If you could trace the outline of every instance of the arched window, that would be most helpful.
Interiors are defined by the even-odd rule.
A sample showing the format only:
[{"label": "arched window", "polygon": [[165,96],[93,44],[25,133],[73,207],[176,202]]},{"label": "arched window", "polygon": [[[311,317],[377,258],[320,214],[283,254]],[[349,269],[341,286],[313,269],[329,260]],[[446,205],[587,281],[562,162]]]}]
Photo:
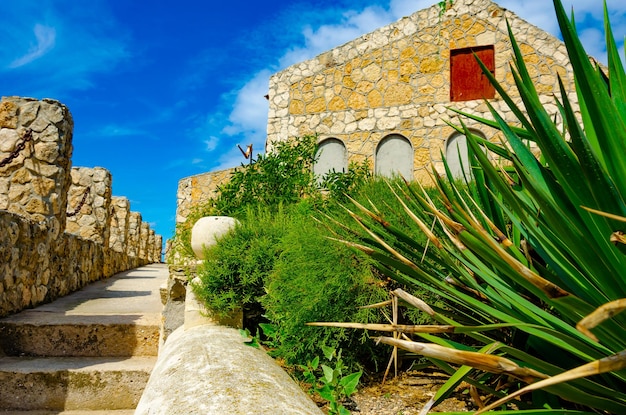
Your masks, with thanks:
[{"label": "arched window", "polygon": [[347,153],[346,147],[341,140],[334,138],[329,138],[322,141],[319,145],[316,154],[316,161],[313,167],[313,171],[316,176],[320,178],[332,171],[339,172],[347,172],[348,168]]},{"label": "arched window", "polygon": [[[467,148],[467,140],[465,135],[461,133],[456,132],[447,139],[445,150],[445,155],[447,163],[453,178],[457,179],[465,177],[470,178],[471,167],[469,162]],[[480,130],[470,129],[471,133],[485,139],[484,135]]]},{"label": "arched window", "polygon": [[414,152],[411,144],[407,138],[397,134],[393,134],[384,138],[377,147],[375,158],[375,170],[376,174],[388,177],[399,174],[408,180],[413,180],[414,174],[413,170],[414,160]]}]

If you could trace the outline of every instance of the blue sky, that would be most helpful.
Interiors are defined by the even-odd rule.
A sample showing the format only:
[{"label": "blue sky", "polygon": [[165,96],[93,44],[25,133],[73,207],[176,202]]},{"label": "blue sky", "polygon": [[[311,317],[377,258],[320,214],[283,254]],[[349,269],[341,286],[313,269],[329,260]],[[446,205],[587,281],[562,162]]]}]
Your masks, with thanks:
[{"label": "blue sky", "polygon": [[[69,107],[75,122],[73,165],[88,167],[101,166],[113,172],[113,195],[129,197],[133,211],[139,211],[158,233],[169,239],[174,231],[177,183],[182,177],[238,165],[244,160],[235,145],[253,143],[256,150],[264,147],[267,107],[266,94],[270,75],[292,64],[302,61],[435,3],[438,0],[340,0],[296,1],[138,0],[0,0],[0,95],[57,99]],[[602,22],[602,2],[598,0],[563,0],[566,8],[574,7],[580,34],[590,54],[605,62]],[[559,35],[550,0],[503,0],[498,3],[545,30]],[[608,0],[614,32],[622,47],[626,26],[626,1]]]}]

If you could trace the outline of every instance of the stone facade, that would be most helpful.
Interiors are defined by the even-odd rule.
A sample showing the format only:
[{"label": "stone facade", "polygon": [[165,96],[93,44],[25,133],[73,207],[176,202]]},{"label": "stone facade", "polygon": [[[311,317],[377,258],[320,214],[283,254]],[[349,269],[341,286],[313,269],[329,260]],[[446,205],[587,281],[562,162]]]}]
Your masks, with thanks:
[{"label": "stone facade", "polygon": [[[0,317],[46,302],[80,289],[86,284],[112,275],[116,273],[153,262],[160,262],[162,238],[149,229],[148,223],[141,223],[141,215],[136,214],[132,222],[128,199],[111,196],[111,174],[103,168],[71,168],[72,136],[72,118],[67,108],[60,103],[52,100],[39,101],[27,98],[10,97],[0,100]],[[134,245],[132,250],[127,247],[131,239]]]},{"label": "stone facade", "polygon": [[140,237],[142,218],[141,214],[138,212],[130,212],[129,218],[129,222],[126,255],[133,257],[137,257],[139,253]]},{"label": "stone facade", "polygon": [[[448,154],[448,160],[459,153],[449,145],[459,136],[446,122],[456,117],[449,107],[487,118],[492,118],[484,99],[451,100],[451,56],[464,48],[489,47],[494,51],[494,75],[511,96],[520,104],[510,67],[512,52],[505,21],[510,23],[542,102],[551,114],[558,114],[557,106],[553,104],[552,94],[558,91],[557,76],[561,76],[572,101],[577,103],[572,73],[565,47],[562,42],[488,0],[457,0],[445,10],[437,4],[320,55],[313,59],[292,66],[272,76],[270,80],[267,150],[271,151],[271,143],[309,134],[318,134],[322,144],[327,139],[337,140],[344,145],[348,161],[360,162],[366,159],[373,162],[376,172],[384,172],[381,147],[393,139],[402,144],[391,152],[391,165],[408,152],[408,172],[417,180],[429,182],[433,166],[440,175],[444,172],[441,154]],[[516,117],[497,94],[489,102],[510,122],[516,122]],[[464,118],[465,123],[479,131],[488,139],[495,139],[495,131]]]},{"label": "stone facade", "polygon": [[232,173],[236,168],[206,173],[192,176],[181,179],[178,184],[177,197],[177,206],[176,223],[183,223],[189,214],[192,207],[208,200],[214,197],[217,191],[218,187],[228,181]]}]

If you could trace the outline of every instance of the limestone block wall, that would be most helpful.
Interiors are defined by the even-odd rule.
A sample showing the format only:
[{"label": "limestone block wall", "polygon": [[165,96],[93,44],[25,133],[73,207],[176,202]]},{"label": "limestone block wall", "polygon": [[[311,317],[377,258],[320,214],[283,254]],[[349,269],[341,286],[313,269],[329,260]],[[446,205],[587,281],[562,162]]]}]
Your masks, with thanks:
[{"label": "limestone block wall", "polygon": [[[557,76],[561,76],[572,102],[577,105],[572,72],[564,45],[556,38],[519,18],[513,13],[488,0],[457,0],[445,10],[437,4],[320,55],[313,59],[294,65],[272,76],[270,80],[267,150],[271,150],[273,142],[310,134],[319,134],[321,141],[332,138],[344,143],[348,161],[360,162],[367,158],[377,167],[377,153],[386,138],[395,135],[406,138],[413,156],[410,169],[417,180],[427,181],[433,165],[442,174],[443,168],[441,153],[446,153],[446,146],[456,134],[445,122],[456,117],[447,106],[487,118],[492,118],[483,99],[456,101],[451,100],[451,53],[459,48],[493,46],[495,54],[494,73],[501,85],[520,103],[510,68],[512,50],[506,27],[506,20],[510,22],[542,101],[551,114],[558,114],[558,109],[553,103],[552,94],[558,91]],[[497,95],[488,101],[510,122],[517,121],[501,98]],[[477,129],[489,139],[494,139],[495,131],[464,118],[469,126]]]},{"label": "limestone block wall", "polygon": [[130,212],[129,217],[129,222],[127,244],[127,255],[131,257],[138,257],[139,253],[140,237],[142,218],[141,213],[137,212]]},{"label": "limestone block wall", "polygon": [[150,235],[150,228],[148,222],[142,222],[140,226],[139,243],[139,248],[138,257],[146,261],[149,257],[148,246]]},{"label": "limestone block wall", "polygon": [[[61,103],[51,100],[38,101],[30,98],[8,97],[0,100],[0,317],[46,302],[80,289],[86,284],[122,271],[152,262],[160,262],[162,238],[150,230],[147,223],[142,224],[140,215],[130,224],[130,205],[127,198],[111,197],[111,174],[103,168],[71,168],[72,134],[72,118],[70,112]],[[134,250],[130,256],[128,246],[130,232],[134,232]]]},{"label": "limestone block wall", "polygon": [[0,208],[32,219],[38,222],[45,221],[54,222],[53,227],[65,228],[65,211],[67,204],[67,194],[70,183],[70,167],[71,163],[73,120],[69,111],[65,106],[56,101],[46,99],[41,101],[28,98],[6,97],[0,101],[0,161],[6,162],[0,166]]},{"label": "limestone block wall", "polygon": [[98,167],[94,168],[76,167],[71,169],[72,182],[69,191],[68,209],[66,231],[101,244],[109,241],[110,226],[109,225],[112,187],[112,178],[110,172],[103,168]]},{"label": "limestone block wall", "polygon": [[111,199],[111,207],[109,227],[109,248],[114,251],[120,253],[125,253],[128,234],[130,211],[130,203],[128,199],[124,197],[113,196]]},{"label": "limestone block wall", "polygon": [[205,173],[184,178],[179,181],[177,193],[177,205],[176,224],[184,222],[189,214],[192,207],[208,200],[214,197],[217,191],[218,187],[228,181],[232,173],[236,168],[213,172]]}]

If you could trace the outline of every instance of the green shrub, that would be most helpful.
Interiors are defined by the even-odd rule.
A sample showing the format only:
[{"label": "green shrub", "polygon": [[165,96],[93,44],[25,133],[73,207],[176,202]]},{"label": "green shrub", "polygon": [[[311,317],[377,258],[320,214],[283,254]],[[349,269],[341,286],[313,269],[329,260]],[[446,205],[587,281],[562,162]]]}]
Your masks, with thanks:
[{"label": "green shrub", "polygon": [[281,254],[266,282],[266,295],[260,298],[267,317],[275,326],[274,341],[276,354],[292,364],[306,362],[318,353],[321,345],[351,351],[343,355],[351,364],[358,360],[369,363],[375,360],[370,343],[366,341],[366,336],[340,329],[317,330],[304,324],[312,321],[344,319],[369,323],[378,314],[369,310],[357,309],[358,304],[383,301],[389,297],[381,281],[375,276],[365,256],[359,260],[353,251],[325,237],[325,229],[320,228],[311,218],[312,212],[305,207],[298,205],[299,211],[291,217],[292,222],[285,228],[280,243]]},{"label": "green shrub", "polygon": [[276,261],[282,252],[281,240],[286,228],[290,226],[291,218],[280,205],[279,206],[274,209],[248,208],[235,229],[222,237],[217,244],[205,250],[205,259],[196,271],[202,283],[194,287],[196,295],[216,314],[223,316],[239,308],[243,308],[247,320],[258,318],[262,311],[259,300],[265,294],[264,287],[268,274],[272,272]]}]

